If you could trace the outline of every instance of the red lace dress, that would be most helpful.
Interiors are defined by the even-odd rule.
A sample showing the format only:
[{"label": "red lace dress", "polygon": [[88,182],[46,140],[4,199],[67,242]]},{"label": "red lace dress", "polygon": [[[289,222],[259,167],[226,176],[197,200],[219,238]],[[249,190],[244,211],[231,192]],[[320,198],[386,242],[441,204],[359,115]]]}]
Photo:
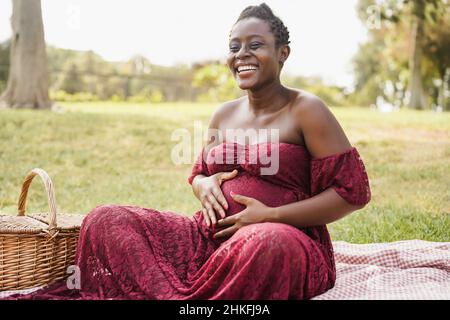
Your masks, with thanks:
[{"label": "red lace dress", "polygon": [[[86,217],[81,228],[75,264],[80,268],[81,290],[69,290],[65,282],[58,283],[28,295],[14,298],[31,299],[307,299],[322,293],[333,287],[336,274],[331,240],[325,225],[300,229],[282,223],[263,223],[246,226],[227,239],[213,239],[213,230],[206,226],[201,211],[196,212],[191,218],[172,212],[134,206],[103,205],[95,208]],[[223,143],[210,150],[205,161],[201,153],[193,167],[189,182],[198,174],[211,175],[218,172],[238,169],[238,177],[222,183],[222,189],[229,206],[226,215],[234,215],[245,208],[231,199],[229,195],[230,191],[257,199],[269,206],[279,206],[309,198],[328,188],[334,188],[339,195],[352,204],[364,204],[370,201],[370,188],[363,162],[354,146],[345,152],[313,160],[305,147],[286,143],[267,143],[245,146],[234,143]],[[257,162],[249,160],[263,148],[270,154],[279,153],[279,170],[273,175],[260,175],[260,169],[264,166],[257,156]],[[232,154],[232,161],[214,161],[221,154]]]}]

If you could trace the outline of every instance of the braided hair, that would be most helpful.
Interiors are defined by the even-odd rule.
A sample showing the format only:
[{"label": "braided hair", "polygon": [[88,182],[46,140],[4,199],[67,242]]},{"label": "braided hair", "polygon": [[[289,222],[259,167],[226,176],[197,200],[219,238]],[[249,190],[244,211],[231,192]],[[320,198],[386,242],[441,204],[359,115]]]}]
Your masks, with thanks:
[{"label": "braided hair", "polygon": [[284,24],[279,17],[275,16],[273,12],[267,4],[263,3],[257,6],[249,6],[244,9],[237,20],[236,23],[244,19],[253,17],[266,21],[269,25],[273,34],[274,34],[276,42],[276,46],[279,47],[282,45],[287,45],[290,43],[289,38],[289,32],[287,28]]}]

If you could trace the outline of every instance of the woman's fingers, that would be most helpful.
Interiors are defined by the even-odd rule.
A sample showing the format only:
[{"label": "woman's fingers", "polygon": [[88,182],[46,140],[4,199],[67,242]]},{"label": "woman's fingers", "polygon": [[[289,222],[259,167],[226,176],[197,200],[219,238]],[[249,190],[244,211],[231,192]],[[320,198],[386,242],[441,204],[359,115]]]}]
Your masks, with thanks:
[{"label": "woman's fingers", "polygon": [[[209,202],[217,213],[221,216],[224,216],[225,214],[225,213],[222,207],[217,201],[213,194],[209,194],[208,196],[208,200]],[[214,221],[211,219],[214,225],[217,222],[215,213],[214,216]]]},{"label": "woman's fingers", "polygon": [[209,219],[210,219],[211,224],[215,225],[217,222],[217,220],[216,215],[212,206],[210,202],[209,203],[209,198],[208,196],[208,200],[203,203],[207,211]]},{"label": "woman's fingers", "polygon": [[236,223],[238,219],[241,215],[241,213],[239,213],[225,218],[218,221],[217,226],[217,227],[221,228],[222,227],[230,226],[236,224]]},{"label": "woman's fingers", "polygon": [[216,182],[218,182],[218,185],[214,183],[204,189],[204,192],[200,197],[203,208],[202,207],[202,212],[204,216],[205,221],[208,226],[217,224],[218,217],[225,218],[226,216],[225,210],[227,210],[229,206],[220,188],[221,182],[232,179],[237,176],[238,172],[236,169],[230,172],[224,172],[216,175]]},{"label": "woman's fingers", "polygon": [[[215,188],[213,191],[213,194],[214,196],[225,210],[229,209],[228,208],[228,204],[222,192],[219,188]],[[221,214],[222,218],[224,218],[225,217],[225,213],[222,209]]]},{"label": "woman's fingers", "polygon": [[204,207],[203,206],[202,211],[203,215],[206,223],[208,227],[212,224],[211,223],[207,209]]},{"label": "woman's fingers", "polygon": [[225,172],[220,175],[219,180],[219,184],[221,185],[223,181],[229,180],[232,179],[237,176],[238,171],[239,170],[235,169],[231,172]]},{"label": "woman's fingers", "polygon": [[214,238],[220,238],[232,236],[238,229],[238,227],[234,225],[218,232],[213,235]]}]

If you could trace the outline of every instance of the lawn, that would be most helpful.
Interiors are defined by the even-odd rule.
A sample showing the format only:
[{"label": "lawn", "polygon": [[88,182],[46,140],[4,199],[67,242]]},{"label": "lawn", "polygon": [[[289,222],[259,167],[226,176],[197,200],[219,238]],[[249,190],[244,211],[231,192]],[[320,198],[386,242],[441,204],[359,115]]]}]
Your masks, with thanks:
[{"label": "lawn", "polygon": [[[178,142],[171,140],[172,131],[183,127],[193,133],[195,121],[200,120],[205,127],[216,104],[172,104],[144,105],[120,103],[62,103],[60,112],[24,110],[0,110],[0,212],[14,214],[23,177],[34,167],[40,167],[47,171],[55,184],[56,196],[59,211],[85,214],[100,204],[127,204],[172,211],[191,216],[200,207],[187,181],[191,165],[174,165],[170,156],[172,147]],[[382,242],[410,239],[420,239],[432,241],[450,241],[450,114],[407,111],[384,113],[362,108],[331,108],[343,127],[352,144],[356,146],[365,163],[372,189],[372,202],[364,208],[328,226],[333,240],[343,240],[355,243]],[[47,201],[42,184],[37,176],[28,193],[28,212],[47,210]]]}]

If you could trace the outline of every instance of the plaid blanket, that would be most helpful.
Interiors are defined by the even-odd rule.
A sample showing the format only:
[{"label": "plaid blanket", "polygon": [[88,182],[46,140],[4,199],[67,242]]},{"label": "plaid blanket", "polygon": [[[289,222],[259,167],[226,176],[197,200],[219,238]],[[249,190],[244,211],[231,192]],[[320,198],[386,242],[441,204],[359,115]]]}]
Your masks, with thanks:
[{"label": "plaid blanket", "polygon": [[[346,300],[355,299],[359,300],[419,299],[427,299],[450,300],[450,242],[431,242],[419,240],[409,240],[389,243],[359,244],[352,244],[341,241],[333,241],[336,262],[337,276],[335,287],[321,295],[317,296],[312,300]],[[28,289],[16,292],[0,292],[0,298],[16,293],[29,293],[37,289]]]},{"label": "plaid blanket", "polygon": [[312,299],[318,300],[354,299],[361,300],[384,300],[423,299],[450,300],[450,242],[431,242],[419,240],[409,240],[389,243],[355,244],[339,241],[333,243],[335,253],[337,276],[335,287],[321,295]]}]

